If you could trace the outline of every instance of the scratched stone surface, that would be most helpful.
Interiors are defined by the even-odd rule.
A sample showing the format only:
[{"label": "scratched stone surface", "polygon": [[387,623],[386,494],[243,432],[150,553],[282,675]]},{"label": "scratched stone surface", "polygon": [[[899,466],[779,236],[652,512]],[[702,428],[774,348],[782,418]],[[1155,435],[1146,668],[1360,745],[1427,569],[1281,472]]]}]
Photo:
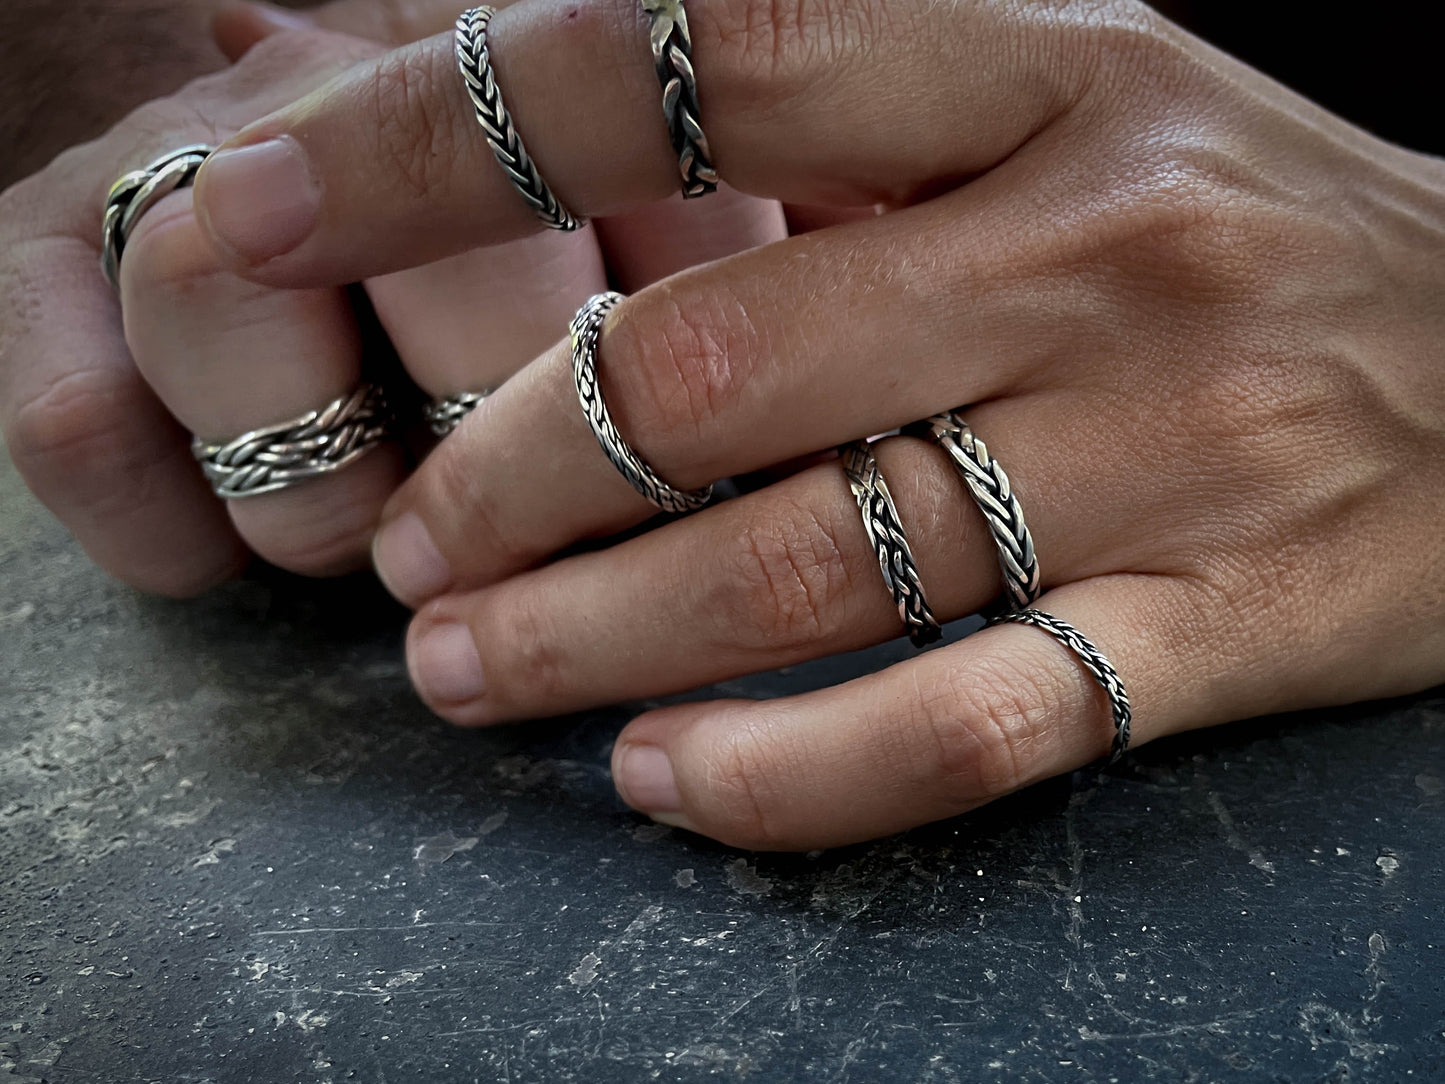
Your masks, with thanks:
[{"label": "scratched stone surface", "polygon": [[[261,575],[189,604],[147,599],[106,581],[25,493],[7,463],[0,479],[0,1082],[469,1082],[1138,1080],[1397,1081],[1445,1077],[1445,694],[1244,724],[1144,747],[1123,767],[1059,778],[970,816],[869,845],[810,856],[744,855],[642,822],[614,799],[604,765],[624,708],[527,729],[461,734],[434,722],[409,694],[398,650],[403,618],[365,581],[313,586]],[[827,681],[900,653],[890,650],[734,684],[728,692],[764,696]]]}]

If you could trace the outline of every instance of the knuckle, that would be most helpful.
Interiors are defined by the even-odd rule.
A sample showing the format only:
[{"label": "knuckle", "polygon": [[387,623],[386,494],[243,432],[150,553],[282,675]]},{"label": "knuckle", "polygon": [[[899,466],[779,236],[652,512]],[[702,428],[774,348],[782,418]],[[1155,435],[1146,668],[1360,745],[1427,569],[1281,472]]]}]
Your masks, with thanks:
[{"label": "knuckle", "polygon": [[521,706],[560,704],[569,700],[566,661],[561,638],[555,624],[556,619],[534,592],[497,592],[500,597],[494,602],[496,627],[506,630],[506,635],[492,638],[487,652],[499,658],[488,666],[488,700],[498,703],[508,702]]},{"label": "knuckle", "polygon": [[727,71],[773,78],[792,76],[803,79],[856,51],[864,41],[878,40],[886,24],[920,6],[912,3],[900,4],[893,0],[808,0],[732,0],[728,3],[706,6],[698,31],[707,37],[706,48],[722,56]]},{"label": "knuckle", "polygon": [[618,411],[625,414],[626,431],[641,448],[658,446],[682,456],[704,444],[716,422],[743,395],[758,347],[759,332],[739,299],[722,289],[684,291],[682,286],[665,284],[648,291],[621,308],[608,336],[612,356],[626,358],[626,364],[603,366],[603,381],[619,386]]},{"label": "knuckle", "polygon": [[421,198],[445,186],[455,167],[456,155],[461,148],[457,135],[459,118],[445,87],[435,78],[438,67],[446,58],[440,55],[440,47],[426,44],[397,50],[370,68],[365,77],[364,95],[372,116],[378,157],[398,187],[410,195]]},{"label": "knuckle", "polygon": [[145,469],[148,464],[137,460],[137,448],[149,446],[132,439],[130,424],[138,392],[134,384],[99,370],[81,370],[49,383],[40,393],[15,408],[6,427],[6,441],[13,459],[26,476],[43,480],[39,489],[65,488],[69,498],[98,511],[108,502],[125,500],[115,487],[93,485],[87,480],[102,474],[107,478]]},{"label": "knuckle", "polygon": [[793,654],[800,650],[811,652],[838,636],[843,608],[840,603],[850,584],[850,570],[836,532],[808,508],[794,506],[762,523],[746,523],[738,529],[730,546],[723,548],[725,573],[719,580],[721,598],[716,599],[727,634],[736,643],[755,647],[768,655]]},{"label": "knuckle", "polygon": [[963,809],[1017,789],[1032,779],[1031,765],[1040,760],[1040,745],[1050,739],[1053,714],[1048,705],[1061,702],[1062,691],[1041,686],[1041,674],[1051,674],[1053,669],[1031,670],[1021,661],[990,654],[971,658],[967,665],[950,669],[919,697],[913,737],[923,745],[919,755],[930,777],[952,806]]},{"label": "knuckle", "polygon": [[717,745],[709,750],[705,767],[704,818],[709,834],[732,846],[755,850],[782,849],[789,841],[779,820],[781,796],[768,781],[778,778],[781,765],[778,751],[758,724],[740,721],[722,734]]}]

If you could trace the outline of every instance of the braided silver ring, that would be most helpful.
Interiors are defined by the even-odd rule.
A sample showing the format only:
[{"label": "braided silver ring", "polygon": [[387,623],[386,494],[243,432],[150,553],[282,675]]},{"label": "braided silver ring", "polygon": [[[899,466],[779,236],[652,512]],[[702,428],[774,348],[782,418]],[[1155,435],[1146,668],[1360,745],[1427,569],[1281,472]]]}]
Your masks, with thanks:
[{"label": "braided silver ring", "polygon": [[867,441],[856,441],[840,449],[843,467],[860,512],[869,541],[875,551],[883,578],[895,601],[911,642],[920,648],[940,639],[942,628],[926,601],[915,562],[890,491]]},{"label": "braided silver ring", "polygon": [[192,184],[201,166],[214,150],[212,146],[196,144],[180,148],[160,157],[142,169],[126,173],[112,185],[105,200],[102,233],[102,271],[113,288],[119,289],[119,268],[124,249],[136,224],[143,215],[169,194]]},{"label": "braided silver ring", "polygon": [[594,435],[610,461],[637,492],[663,511],[671,513],[691,512],[704,506],[712,499],[713,486],[689,492],[676,489],[663,480],[625,441],[617,429],[603,400],[597,370],[598,344],[602,325],[607,315],[624,297],[620,294],[609,292],[595,295],[583,305],[570,325],[570,333],[575,385],[582,408]]},{"label": "braided silver ring", "polygon": [[1018,610],[1029,606],[1041,593],[1040,571],[1031,534],[1025,523],[1020,503],[1002,466],[991,457],[985,444],[956,412],[940,414],[906,427],[904,433],[931,440],[947,452],[987,522],[998,552],[998,558],[1010,604]]},{"label": "braided silver ring", "polygon": [[650,42],[657,74],[663,90],[663,110],[671,141],[678,156],[684,198],[695,198],[717,191],[719,176],[712,163],[709,144],[701,126],[697,84],[691,56],[692,48],[690,31],[683,0],[643,0],[643,7],[651,19]]},{"label": "braided silver ring", "polygon": [[548,227],[562,231],[575,231],[584,224],[566,209],[545,181],[529,156],[505,106],[491,66],[487,41],[488,26],[496,11],[487,5],[466,10],[458,19],[455,30],[455,53],[477,120],[483,129],[494,156],[520,194]]},{"label": "braided silver ring", "polygon": [[299,418],[249,432],[224,443],[211,443],[195,437],[191,448],[218,498],[239,499],[282,490],[307,479],[342,469],[371,451],[387,434],[391,417],[381,387],[363,383],[349,394]]},{"label": "braided silver ring", "polygon": [[437,437],[445,438],[485,399],[495,392],[493,387],[477,392],[466,392],[433,399],[423,406],[423,416],[432,431]]},{"label": "braided silver ring", "polygon": [[990,626],[1008,623],[1026,624],[1046,632],[1072,652],[1105,692],[1110,705],[1115,731],[1110,758],[1111,763],[1120,759],[1127,750],[1131,734],[1132,710],[1129,698],[1118,673],[1096,646],[1075,627],[1059,618],[1037,609],[1021,609],[997,615],[989,622]]}]

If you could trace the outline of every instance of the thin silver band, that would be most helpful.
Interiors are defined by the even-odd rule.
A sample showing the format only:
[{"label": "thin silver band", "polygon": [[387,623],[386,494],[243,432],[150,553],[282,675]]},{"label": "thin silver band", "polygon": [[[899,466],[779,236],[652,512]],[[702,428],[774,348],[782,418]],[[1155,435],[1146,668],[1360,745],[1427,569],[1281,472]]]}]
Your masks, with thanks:
[{"label": "thin silver band", "polygon": [[696,198],[716,191],[720,179],[712,163],[710,147],[701,125],[696,78],[692,62],[692,42],[683,0],[643,0],[643,7],[651,19],[650,41],[655,66],[663,91],[663,110],[670,137],[678,156],[684,198]]},{"label": "thin silver band", "polygon": [[986,520],[998,552],[998,559],[1010,604],[1016,609],[1026,608],[1041,594],[1040,571],[1031,534],[1025,523],[1020,503],[1002,466],[991,457],[985,444],[956,412],[940,414],[906,427],[905,433],[935,442],[948,454]]},{"label": "thin silver band", "polygon": [[455,54],[477,117],[497,161],[522,196],[547,226],[562,231],[575,231],[585,224],[567,210],[544,180],[528,154],[505,106],[491,66],[487,42],[488,25],[496,12],[493,7],[481,6],[466,10],[457,20],[455,34]]},{"label": "thin silver band", "polygon": [[876,554],[885,584],[892,594],[911,641],[917,647],[923,647],[941,638],[941,626],[926,602],[917,567],[885,479],[867,442],[859,441],[844,446],[840,451],[844,470],[861,514],[865,530]]},{"label": "thin silver band", "polygon": [[608,458],[633,488],[657,507],[668,513],[691,512],[704,506],[712,499],[713,486],[689,492],[676,489],[663,480],[627,443],[616,428],[603,399],[597,373],[598,345],[602,326],[608,313],[624,298],[620,294],[609,292],[593,296],[579,310],[570,327],[574,379],[580,403],[594,435]]},{"label": "thin silver band", "polygon": [[382,388],[372,384],[360,384],[353,392],[301,417],[272,426],[254,430],[225,443],[211,443],[195,437],[191,448],[216,494],[223,499],[239,499],[282,490],[310,478],[340,470],[372,450],[387,435],[390,418]]},{"label": "thin silver band", "polygon": [[1120,677],[1108,660],[1088,638],[1074,626],[1048,613],[1035,609],[1021,609],[1000,614],[990,621],[990,626],[1008,623],[1017,623],[1032,626],[1047,633],[1075,654],[1084,667],[1105,691],[1110,705],[1115,731],[1110,758],[1111,762],[1118,761],[1127,750],[1131,736],[1132,710],[1129,698]]},{"label": "thin silver band", "polygon": [[494,387],[477,392],[464,392],[431,400],[423,408],[423,415],[433,433],[437,436],[443,438],[449,435],[480,403],[494,392]]},{"label": "thin silver band", "polygon": [[196,144],[180,148],[160,157],[142,169],[126,173],[112,185],[105,200],[102,233],[102,271],[113,288],[119,289],[119,269],[125,247],[136,224],[143,215],[169,194],[191,185],[201,166],[214,150],[212,146]]}]

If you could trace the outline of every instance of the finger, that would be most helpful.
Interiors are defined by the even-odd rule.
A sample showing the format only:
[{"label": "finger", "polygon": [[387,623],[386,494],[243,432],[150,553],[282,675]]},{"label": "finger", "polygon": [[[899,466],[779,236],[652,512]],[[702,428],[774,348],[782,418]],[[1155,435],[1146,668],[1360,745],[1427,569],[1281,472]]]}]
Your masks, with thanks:
[{"label": "finger", "polygon": [[[255,0],[228,0],[216,9],[212,17],[212,33],[218,47],[233,62],[246,53],[255,43],[273,34],[301,30],[328,30],[391,45],[403,45],[445,31],[455,22],[457,11],[456,0],[337,0],[314,7],[297,10]],[[507,6],[508,0],[491,5],[499,8]]]},{"label": "finger", "polygon": [[[963,402],[985,400],[1049,371],[1049,361],[1085,348],[1078,315],[1092,304],[1088,284],[1075,279],[1040,286],[1031,273],[1035,261],[1054,259],[1052,248],[1021,243],[1030,231],[1048,229],[1020,221],[1037,213],[975,187],[926,205],[781,243],[669,278],[620,305],[602,333],[599,370],[606,403],[627,441],[672,485],[690,489],[894,428]],[[376,553],[379,572],[398,597],[414,605],[448,589],[488,584],[582,539],[613,533],[645,520],[655,509],[633,491],[602,453],[577,401],[570,354],[564,343],[527,368],[484,405],[485,419],[440,447],[388,506]]]},{"label": "finger", "polygon": [[[362,381],[360,338],[348,299],[342,290],[283,291],[250,283],[223,269],[191,212],[189,191],[170,196],[140,221],[128,245],[120,276],[126,335],[138,369],[181,424],[204,439],[224,443],[245,432],[286,422],[348,394]],[[334,575],[366,567],[371,537],[381,509],[405,473],[399,447],[388,443],[332,474],[310,479],[282,491],[230,501],[227,507],[237,530],[254,551],[281,567],[308,575]]]},{"label": "finger", "polygon": [[189,452],[188,439],[136,372],[123,339],[117,302],[98,270],[99,249],[74,239],[54,238],[8,249],[7,287],[0,294],[0,353],[6,360],[0,368],[0,423],[11,458],[32,491],[66,525],[92,560],[111,575],[143,591],[181,597],[197,594],[238,574],[250,555],[211,496]]},{"label": "finger", "polygon": [[421,388],[433,397],[494,389],[552,345],[584,300],[607,285],[607,273],[596,239],[590,229],[564,235],[553,232],[459,255],[436,263],[371,280],[365,285],[373,307],[406,369]]},{"label": "finger", "polygon": [[[899,637],[904,627],[838,460],[806,470],[772,486],[600,551],[572,557],[471,593],[442,597],[420,610],[408,638],[413,683],[429,706],[455,723],[473,725],[564,714],[603,704],[659,696],[866,647]],[[1086,409],[1100,430],[1117,418],[1106,402],[1080,397],[1032,396],[970,410],[975,431],[990,434],[990,451],[1007,469],[1027,513],[1048,586],[1134,567],[1153,571],[1169,549],[1139,544],[1139,531],[1119,528],[1156,512],[1151,494],[1095,480],[1115,465],[1128,478],[1128,465],[1102,456],[1085,461],[1031,435],[1065,430]],[[987,524],[944,451],[923,440],[889,437],[873,447],[896,502],[928,604],[941,622],[974,613],[1002,592],[997,552]],[[1082,515],[1069,493],[1089,491],[1090,513]]]},{"label": "finger", "polygon": [[197,82],[172,98],[150,104],[97,142],[70,150],[42,173],[0,196],[0,357],[0,423],[12,455],[31,489],[60,518],[101,568],[139,588],[165,594],[190,595],[235,573],[249,556],[218,503],[212,500],[190,454],[185,435],[136,373],[122,336],[118,302],[98,272],[101,206],[113,178],[174,146],[217,139],[217,129],[227,132],[312,88],[360,55],[356,42],[331,36],[279,36],[234,68]]},{"label": "finger", "polygon": [[[962,813],[1032,783],[1084,765],[1108,753],[1113,735],[1112,716],[1101,688],[1067,649],[1037,629],[1007,624],[833,688],[784,699],[753,703],[728,701],[678,706],[644,714],[623,731],[613,751],[613,776],[625,801],[655,818],[750,850],[805,850],[860,841]],[[1037,604],[1080,629],[1115,666],[1132,701],[1134,742],[1249,714],[1253,689],[1223,688],[1210,663],[1210,644],[1227,642],[1208,597],[1193,581],[1168,577],[1115,575],[1058,588]]]},{"label": "finger", "polygon": [[598,220],[594,225],[605,252],[614,287],[629,294],[680,271],[771,243],[788,236],[788,224],[780,204],[744,195],[724,185],[710,200],[684,200],[681,195],[628,213]]},{"label": "finger", "polygon": [[[842,11],[810,5],[760,5],[752,0],[722,0],[691,11],[696,69],[708,136],[723,175],[742,192],[794,202],[861,205],[908,202],[998,164],[1068,110],[1082,92],[1089,57],[1073,44],[1081,30],[1064,15],[1002,20],[991,6],[913,5],[884,13],[881,0],[855,0]],[[197,190],[203,217],[217,242],[248,275],[295,286],[349,281],[537,231],[539,224],[492,159],[457,70],[452,38],[445,33],[357,67],[319,93],[247,129],[201,171]],[[565,205],[578,214],[602,218],[664,198],[677,190],[677,160],[658,112],[659,90],[642,13],[632,0],[612,0],[581,6],[548,0],[509,7],[493,21],[489,38],[496,78],[531,155]],[[281,187],[298,213],[277,219],[256,206],[255,187],[260,182]],[[866,29],[839,37],[839,16]]]}]

